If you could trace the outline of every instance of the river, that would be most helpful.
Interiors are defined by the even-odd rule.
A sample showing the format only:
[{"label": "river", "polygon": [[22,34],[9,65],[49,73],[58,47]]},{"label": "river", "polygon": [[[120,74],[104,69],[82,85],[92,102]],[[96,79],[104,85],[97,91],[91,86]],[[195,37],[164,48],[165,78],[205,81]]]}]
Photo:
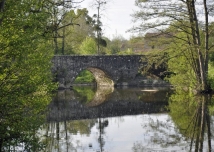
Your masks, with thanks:
[{"label": "river", "polygon": [[[180,106],[174,101],[169,104],[170,98],[173,98],[173,91],[168,88],[100,88],[98,89],[90,87],[76,87],[72,90],[59,91],[49,106],[49,112],[47,116],[47,122],[38,133],[47,144],[44,151],[51,152],[137,152],[179,152],[196,151],[201,149],[207,151],[213,147],[213,136],[209,137],[209,134],[214,131],[213,117],[209,115],[209,127],[212,129],[207,129],[207,125],[204,125],[204,131],[197,134],[200,130],[197,126],[202,125],[191,125],[198,123],[196,115],[191,114],[198,105],[192,104],[191,102],[183,104]],[[203,132],[203,142],[201,138]],[[201,121],[203,117],[199,116]],[[192,130],[197,127],[199,129]],[[206,124],[205,119],[203,124]],[[192,108],[190,104],[194,105]],[[189,113],[187,116],[185,112]],[[189,105],[187,109],[185,107]]]},{"label": "river", "polygon": [[125,88],[103,87],[97,88],[90,86],[75,86],[70,90],[59,90],[54,94],[51,102],[43,103],[43,101],[49,101],[40,99],[31,106],[17,108],[17,105],[11,106],[8,112],[14,114],[8,120],[4,119],[0,119],[1,123],[5,126],[0,127],[6,131],[1,133],[1,151],[28,152],[123,152],[197,152],[208,152],[214,151],[214,101],[212,96],[204,95],[196,95],[186,91],[176,91],[169,88],[159,87],[155,88],[151,87],[143,88]]}]

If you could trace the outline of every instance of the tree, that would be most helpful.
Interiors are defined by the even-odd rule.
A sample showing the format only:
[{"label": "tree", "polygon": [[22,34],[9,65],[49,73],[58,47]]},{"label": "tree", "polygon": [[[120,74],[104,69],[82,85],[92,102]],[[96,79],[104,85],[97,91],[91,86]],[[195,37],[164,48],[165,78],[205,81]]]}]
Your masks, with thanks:
[{"label": "tree", "polygon": [[134,37],[134,36],[130,38],[128,42],[129,42],[130,47],[133,51],[133,52],[137,53],[142,54],[144,50],[143,47],[144,49],[144,38],[141,36]]},{"label": "tree", "polygon": [[86,37],[86,38],[82,43],[80,46],[80,54],[83,55],[92,54],[96,54],[96,42],[94,41],[95,40],[89,37]]},{"label": "tree", "polygon": [[[50,15],[50,21],[48,29],[51,30],[52,30],[53,41],[53,45],[55,50],[55,54],[64,54],[64,43],[65,27],[71,26],[72,25],[76,25],[76,24],[72,22],[72,18],[70,21],[63,24],[63,21],[66,15],[71,9],[76,7],[75,5],[81,2],[81,0],[77,1],[72,0],[68,1],[64,0],[52,0],[49,2],[53,5],[51,6],[53,7],[49,8],[48,7]],[[62,49],[59,48],[58,39],[61,39]],[[64,31],[61,33],[59,33],[60,30]]]},{"label": "tree", "polygon": [[[64,34],[63,33],[63,30],[65,30],[64,41],[65,46],[64,47],[65,50],[64,51],[65,54],[79,54],[79,48],[82,43],[86,38],[86,37],[90,37],[95,38],[95,33],[94,29],[95,23],[94,19],[88,15],[88,10],[84,8],[85,9],[77,9],[77,11],[71,10],[68,12],[66,14],[62,22],[62,23],[66,25],[67,24],[70,22],[71,22],[75,25],[73,26],[68,26],[64,28],[59,31],[60,35]],[[63,41],[59,41],[60,44]]]},{"label": "tree", "polygon": [[126,40],[120,35],[116,35],[116,37],[115,35],[111,41],[108,41],[108,46],[107,46],[110,51],[111,49],[111,54],[119,54],[117,53],[124,54],[122,53],[126,50],[128,50],[129,45],[127,40]]},{"label": "tree", "polygon": [[[35,130],[37,130],[39,126],[44,119],[44,117],[40,118],[41,115],[44,114],[45,108],[51,100],[51,91],[56,87],[52,82],[51,65],[51,61],[53,54],[51,43],[51,32],[47,28],[49,24],[50,15],[47,8],[53,7],[50,1],[43,0],[39,1],[35,0],[18,0],[15,2],[12,0],[7,0],[5,1],[0,1],[0,7],[4,6],[0,13],[1,18],[0,31],[0,112],[0,151],[3,146],[13,143],[14,145],[20,142],[26,142],[35,136]],[[27,144],[22,144],[26,146],[32,146]],[[1,2],[6,2],[3,6]],[[37,125],[33,123],[37,121]]]},{"label": "tree", "polygon": [[[188,56],[189,60],[190,66],[194,73],[194,78],[197,82],[197,87],[201,90],[206,90],[210,89],[210,85],[208,79],[208,69],[209,53],[213,45],[209,43],[209,36],[210,32],[209,25],[210,24],[209,17],[210,14],[213,13],[214,1],[201,0],[197,1],[193,0],[180,0],[176,1],[170,0],[163,0],[159,1],[155,0],[136,0],[136,5],[141,9],[133,15],[136,21],[141,21],[140,25],[133,28],[132,31],[135,32],[139,32],[155,29],[156,31],[170,35],[176,39],[181,40],[186,47],[182,52],[186,52],[188,51],[191,56]],[[175,31],[164,30],[170,25]],[[203,20],[199,20],[199,18],[203,18]],[[183,34],[177,34],[181,32]],[[178,50],[179,48],[175,49]],[[203,10],[203,12],[200,11]]]},{"label": "tree", "polygon": [[107,1],[108,0],[95,0],[94,5],[93,3],[94,7],[97,7],[97,12],[98,10],[97,14],[94,14],[94,17],[97,18],[95,28],[96,33],[97,31],[97,54],[101,53],[100,52],[100,45],[102,37],[102,24],[101,19],[100,21],[101,15],[100,10],[105,8],[102,6],[106,5]]}]

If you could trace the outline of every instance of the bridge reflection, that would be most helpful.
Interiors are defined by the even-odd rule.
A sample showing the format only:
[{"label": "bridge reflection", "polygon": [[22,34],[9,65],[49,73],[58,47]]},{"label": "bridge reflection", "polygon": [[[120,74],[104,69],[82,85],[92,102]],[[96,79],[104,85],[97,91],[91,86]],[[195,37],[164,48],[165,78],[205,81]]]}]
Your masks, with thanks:
[{"label": "bridge reflection", "polygon": [[106,88],[100,87],[94,94],[93,98],[90,99],[90,101],[86,101],[87,98],[83,95],[74,90],[62,90],[57,92],[56,96],[53,100],[49,107],[49,112],[47,117],[47,121],[52,122],[52,121],[57,122],[69,120],[87,119],[91,119],[101,117],[107,117],[127,115],[133,115],[145,113],[156,113],[167,112],[166,105],[167,105],[168,97],[167,95],[170,93],[170,90],[165,88],[160,90],[160,88],[156,89],[129,88],[125,89],[120,88],[114,89],[116,88]]}]

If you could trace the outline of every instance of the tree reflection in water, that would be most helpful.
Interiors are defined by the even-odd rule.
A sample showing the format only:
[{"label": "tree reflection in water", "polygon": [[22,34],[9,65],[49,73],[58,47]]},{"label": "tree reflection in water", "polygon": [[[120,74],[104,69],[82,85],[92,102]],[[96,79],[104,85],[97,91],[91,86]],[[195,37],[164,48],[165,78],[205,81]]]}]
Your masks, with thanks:
[{"label": "tree reflection in water", "polygon": [[[211,152],[212,151],[211,142],[211,128],[210,124],[211,120],[209,109],[208,107],[213,103],[211,96],[209,95],[196,96],[192,94],[185,92],[181,92],[174,94],[171,96],[169,104],[170,114],[175,123],[179,130],[186,138],[190,139],[190,151],[200,152],[201,151],[207,151]],[[205,141],[206,142],[206,146],[204,146]]]},{"label": "tree reflection in water", "polygon": [[46,150],[45,148],[44,152],[66,152],[75,151],[77,147],[78,148],[81,148],[82,146],[80,142],[80,141],[73,139],[71,135],[75,135],[79,134],[80,135],[84,134],[87,136],[90,134],[91,128],[95,125],[96,121],[97,120],[91,119],[89,120],[78,120],[70,121],[58,122],[54,122],[48,123],[43,126],[42,131],[44,131],[46,132],[44,137],[42,141],[46,143]]},{"label": "tree reflection in water", "polygon": [[104,130],[106,126],[107,128],[108,124],[108,120],[102,119],[104,118],[98,118],[98,124],[99,134],[98,141],[100,149],[100,152],[103,152],[104,150],[104,146],[105,142],[103,137],[105,134]]}]

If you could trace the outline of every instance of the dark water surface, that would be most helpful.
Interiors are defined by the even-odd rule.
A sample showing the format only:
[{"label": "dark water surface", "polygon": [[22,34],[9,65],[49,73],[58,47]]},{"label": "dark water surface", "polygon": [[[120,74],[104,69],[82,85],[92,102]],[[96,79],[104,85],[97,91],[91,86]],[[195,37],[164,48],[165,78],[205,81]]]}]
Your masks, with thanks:
[{"label": "dark water surface", "polygon": [[[214,126],[213,121],[214,117],[210,115],[209,107],[213,107],[204,102],[203,98],[193,96],[191,100],[188,94],[182,94],[174,95],[170,89],[166,88],[127,88],[123,89],[107,88],[99,88],[99,89],[88,87],[76,87],[72,90],[58,91],[56,96],[49,106],[49,111],[47,117],[47,122],[37,133],[41,140],[46,143],[46,147],[44,151],[51,152],[166,152],[206,151],[213,149],[214,146],[213,141]],[[188,96],[188,99],[184,98]]]}]

